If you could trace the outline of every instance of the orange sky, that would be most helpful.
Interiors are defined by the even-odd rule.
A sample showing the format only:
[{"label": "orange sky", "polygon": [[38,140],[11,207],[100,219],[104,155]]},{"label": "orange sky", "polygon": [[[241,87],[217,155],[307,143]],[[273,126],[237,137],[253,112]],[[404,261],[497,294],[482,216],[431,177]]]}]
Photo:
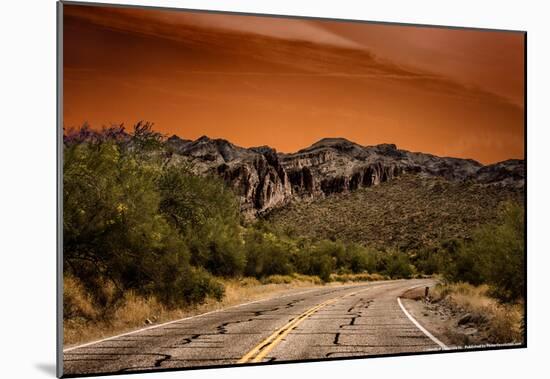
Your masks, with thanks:
[{"label": "orange sky", "polygon": [[524,157],[524,33],[481,31],[298,19],[291,19],[138,9],[64,5],[64,126],[77,126],[86,121],[97,127],[123,122],[129,126],[139,120],[151,120],[161,132],[191,139],[204,135],[223,138],[242,146],[268,145],[285,152],[297,151],[324,137],[344,137],[364,145],[395,142],[400,148],[446,156],[472,158],[484,163]]}]

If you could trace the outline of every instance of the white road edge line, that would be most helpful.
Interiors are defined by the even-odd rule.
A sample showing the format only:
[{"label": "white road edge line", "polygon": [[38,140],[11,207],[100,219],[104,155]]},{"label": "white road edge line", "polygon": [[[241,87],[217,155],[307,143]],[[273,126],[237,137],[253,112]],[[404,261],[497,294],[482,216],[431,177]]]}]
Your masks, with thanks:
[{"label": "white road edge line", "polygon": [[397,301],[402,310],[412,323],[429,338],[435,343],[440,346],[443,350],[449,350],[449,347],[442,342],[434,336],[427,330],[421,325],[419,323],[416,319],[414,319],[410,313],[406,310],[401,301],[400,297],[397,297]]},{"label": "white road edge line", "polygon": [[[76,346],[71,347],[63,350],[63,353],[69,352],[77,349],[86,347],[125,336],[131,335],[148,330],[154,329],[168,325],[200,317],[234,308],[240,307],[265,301],[272,300],[273,298],[261,299],[228,307],[215,310],[200,314],[166,322],[161,324],[151,326],[121,334],[90,342]],[[309,290],[303,291],[282,296],[279,298],[282,298],[309,293],[323,288],[314,288]],[[354,285],[350,285],[351,288]]]}]

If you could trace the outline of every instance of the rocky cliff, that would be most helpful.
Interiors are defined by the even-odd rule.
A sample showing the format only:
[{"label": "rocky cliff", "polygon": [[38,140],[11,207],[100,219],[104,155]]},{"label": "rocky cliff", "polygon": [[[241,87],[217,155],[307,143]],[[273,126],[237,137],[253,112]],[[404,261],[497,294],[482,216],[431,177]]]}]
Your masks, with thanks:
[{"label": "rocky cliff", "polygon": [[284,205],[292,199],[310,199],[323,198],[328,195],[353,191],[361,187],[368,187],[390,180],[404,173],[412,173],[427,177],[441,177],[453,182],[470,181],[484,185],[520,188],[524,186],[525,176],[524,160],[510,160],[485,166],[474,160],[434,156],[430,154],[411,152],[399,149],[393,144],[384,144],[373,146],[362,146],[342,138],[325,138],[306,148],[291,154],[279,153],[267,146],[248,148],[242,148],[222,139],[211,139],[205,136],[193,141],[185,140],[174,135],[165,142],[171,153],[170,160],[173,164],[188,163],[196,173],[201,175],[214,174],[219,176],[239,195],[243,214],[252,217]]}]

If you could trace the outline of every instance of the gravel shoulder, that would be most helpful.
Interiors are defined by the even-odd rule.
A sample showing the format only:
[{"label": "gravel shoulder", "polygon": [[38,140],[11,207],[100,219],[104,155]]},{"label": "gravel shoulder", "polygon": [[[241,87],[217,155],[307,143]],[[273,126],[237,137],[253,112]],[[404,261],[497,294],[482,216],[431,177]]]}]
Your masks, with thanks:
[{"label": "gravel shoulder", "polygon": [[402,302],[411,315],[423,326],[448,346],[452,349],[459,349],[481,347],[491,345],[490,329],[488,322],[482,316],[473,314],[444,300],[438,302],[434,302],[424,297],[424,288],[418,288],[406,292],[402,297]]}]

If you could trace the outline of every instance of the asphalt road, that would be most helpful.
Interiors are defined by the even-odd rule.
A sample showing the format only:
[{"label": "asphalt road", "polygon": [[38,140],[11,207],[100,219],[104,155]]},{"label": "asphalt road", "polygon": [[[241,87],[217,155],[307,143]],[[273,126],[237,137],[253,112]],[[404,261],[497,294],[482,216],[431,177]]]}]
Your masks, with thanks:
[{"label": "asphalt road", "polygon": [[399,305],[397,298],[411,287],[432,285],[434,281],[427,279],[383,282],[374,282],[358,285],[297,290],[285,295],[257,302],[237,306],[155,327],[85,346],[68,349],[64,351],[64,375],[93,374],[245,363],[350,357],[436,350],[442,348],[417,327]]}]

